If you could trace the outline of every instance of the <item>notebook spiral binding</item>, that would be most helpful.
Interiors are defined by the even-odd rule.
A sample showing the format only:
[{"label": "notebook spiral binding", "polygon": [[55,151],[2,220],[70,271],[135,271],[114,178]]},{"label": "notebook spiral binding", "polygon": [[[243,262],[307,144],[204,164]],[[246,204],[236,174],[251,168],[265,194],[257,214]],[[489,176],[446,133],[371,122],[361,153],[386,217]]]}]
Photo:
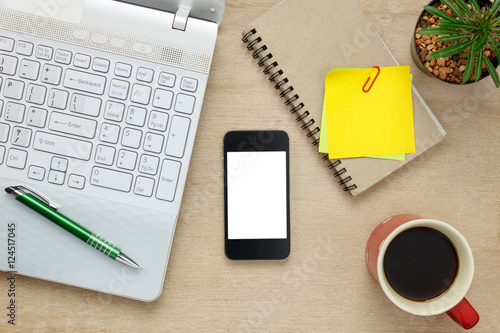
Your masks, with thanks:
[{"label": "notebook spiral binding", "polygon": [[[277,61],[272,61],[273,55],[268,50],[267,45],[263,44],[262,38],[256,35],[257,33],[256,28],[249,31],[243,30],[242,42],[247,43],[246,47],[249,51],[253,51],[252,57],[259,60],[257,64],[261,67],[265,66],[263,70],[264,74],[269,75],[269,80],[276,83],[274,88],[281,91],[279,95],[281,98],[285,98],[284,104],[291,107],[290,113],[297,115],[296,122],[302,122],[301,129],[307,131],[306,137],[314,140],[310,143],[314,146],[319,145],[319,137],[320,127],[314,126],[315,120],[310,117],[310,112],[307,110],[302,111],[305,107],[304,103],[300,102],[300,98],[298,94],[294,93],[294,87],[290,84],[288,79],[282,69],[280,69]],[[327,154],[322,154],[323,160],[329,163],[329,169],[335,170],[333,175],[340,178],[339,185],[344,186],[344,191],[350,191],[357,188],[356,184],[347,184],[352,181],[351,176],[346,175],[347,170],[341,166],[342,162],[340,159],[334,160],[330,160]]]}]

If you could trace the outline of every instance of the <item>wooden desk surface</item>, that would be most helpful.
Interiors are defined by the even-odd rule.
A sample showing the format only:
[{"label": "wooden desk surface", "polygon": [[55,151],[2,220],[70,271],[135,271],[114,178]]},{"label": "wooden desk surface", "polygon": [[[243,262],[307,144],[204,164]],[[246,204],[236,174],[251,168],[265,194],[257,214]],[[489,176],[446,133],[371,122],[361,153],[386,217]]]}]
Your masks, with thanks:
[{"label": "wooden desk surface", "polygon": [[[500,153],[498,147],[500,136],[500,90],[495,88],[490,78],[474,85],[452,86],[427,77],[416,68],[410,56],[409,43],[415,21],[427,0],[386,1],[378,0],[360,0],[361,6],[400,64],[411,66],[415,85],[447,131],[447,138],[420,157],[358,197],[343,192],[288,115],[280,100],[240,40],[242,27],[276,4],[278,0],[227,0],[225,16],[220,31],[182,207],[162,295],[154,303],[145,303],[19,276],[17,280],[17,330],[43,332],[66,331],[131,331],[226,332],[269,331],[292,332],[414,331],[445,332],[461,330],[447,316],[417,317],[396,308],[385,296],[369,275],[364,262],[365,244],[373,228],[385,218],[399,213],[408,212],[445,221],[453,225],[468,239],[475,257],[475,278],[467,296],[482,317],[474,332],[499,332],[500,286]],[[223,220],[222,137],[226,131],[234,129],[270,129],[282,129],[288,132],[291,142],[291,255],[287,260],[276,262],[232,262],[225,258],[223,247]],[[0,303],[2,307],[0,330],[11,329],[6,323],[7,283],[2,272]]]}]

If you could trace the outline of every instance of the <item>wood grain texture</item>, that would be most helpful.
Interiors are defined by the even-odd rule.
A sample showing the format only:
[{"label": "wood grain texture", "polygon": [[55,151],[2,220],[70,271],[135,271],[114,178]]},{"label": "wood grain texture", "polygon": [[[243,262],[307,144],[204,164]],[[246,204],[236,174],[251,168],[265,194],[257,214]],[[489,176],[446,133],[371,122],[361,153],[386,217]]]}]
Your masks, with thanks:
[{"label": "wood grain texture", "polygon": [[[356,198],[343,192],[310,145],[241,41],[241,28],[280,1],[276,0],[227,0],[225,15],[221,26],[186,188],[163,293],[154,303],[143,303],[76,288],[18,276],[16,297],[18,304],[16,331],[57,332],[111,331],[184,332],[414,332],[443,332],[462,331],[447,316],[417,317],[396,308],[385,296],[369,275],[364,260],[366,241],[375,226],[389,216],[407,212],[448,222],[460,231],[468,240],[475,256],[476,274],[467,297],[482,317],[474,332],[499,332],[500,286],[500,150],[500,93],[490,78],[469,86],[452,86],[427,77],[417,69],[410,56],[409,44],[415,21],[427,0],[386,1],[378,0],[360,0],[361,6],[401,65],[410,65],[416,87],[447,131],[447,139]],[[232,262],[225,258],[223,247],[223,221],[222,136],[232,129],[283,129],[290,135],[291,193],[291,255],[287,260],[276,262]],[[0,331],[12,330],[6,322],[7,282],[1,272],[0,292],[1,318]]]}]

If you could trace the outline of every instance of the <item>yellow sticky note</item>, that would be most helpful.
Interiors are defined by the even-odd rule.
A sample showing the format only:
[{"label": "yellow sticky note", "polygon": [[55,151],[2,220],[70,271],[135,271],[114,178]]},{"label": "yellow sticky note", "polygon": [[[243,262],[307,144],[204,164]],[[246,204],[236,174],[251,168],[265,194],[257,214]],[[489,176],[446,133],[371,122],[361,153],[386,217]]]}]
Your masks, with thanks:
[{"label": "yellow sticky note", "polygon": [[410,71],[409,66],[400,66],[396,67],[383,67],[370,90],[367,94],[362,88],[370,76],[370,80],[366,88],[367,90],[378,71],[374,68],[331,72],[327,74],[325,96],[329,154],[329,158],[342,158],[411,153],[415,152],[415,146]]},{"label": "yellow sticky note", "polygon": [[[328,153],[328,137],[326,115],[326,96],[323,105],[321,124],[321,128],[319,142],[319,147],[318,152],[323,153]],[[390,155],[368,156],[366,156],[372,158],[385,159],[403,161],[405,160],[405,154],[394,154]],[[336,68],[331,70],[331,72],[353,70],[356,68]],[[410,78],[412,82],[412,74],[410,74]]]},{"label": "yellow sticky note", "polygon": [[[326,103],[324,103],[323,108],[321,124],[321,128],[319,142],[319,147],[318,152],[323,153],[328,153],[328,135],[326,121]],[[403,161],[405,160],[405,154],[394,154],[390,155],[368,156],[366,157],[372,158],[383,159]]]}]

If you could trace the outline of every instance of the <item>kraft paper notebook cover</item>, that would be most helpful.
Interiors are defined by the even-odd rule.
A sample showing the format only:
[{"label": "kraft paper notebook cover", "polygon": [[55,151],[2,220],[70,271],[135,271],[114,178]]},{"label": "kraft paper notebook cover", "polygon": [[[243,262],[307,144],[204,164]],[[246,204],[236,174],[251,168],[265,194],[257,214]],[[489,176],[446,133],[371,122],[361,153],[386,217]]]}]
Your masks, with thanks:
[{"label": "kraft paper notebook cover", "polygon": [[[394,66],[398,64],[360,8],[357,1],[327,0],[284,0],[243,29],[243,40],[258,64],[276,85],[279,95],[296,119],[313,145],[313,149],[317,150],[324,97],[325,75],[335,67],[368,68],[374,66]],[[334,171],[333,175],[339,178],[339,184],[354,195],[359,194],[434,145],[443,139],[446,133],[414,87],[412,87],[416,153],[406,155],[406,161],[400,161],[366,158],[331,160],[324,154],[320,155]]]}]

